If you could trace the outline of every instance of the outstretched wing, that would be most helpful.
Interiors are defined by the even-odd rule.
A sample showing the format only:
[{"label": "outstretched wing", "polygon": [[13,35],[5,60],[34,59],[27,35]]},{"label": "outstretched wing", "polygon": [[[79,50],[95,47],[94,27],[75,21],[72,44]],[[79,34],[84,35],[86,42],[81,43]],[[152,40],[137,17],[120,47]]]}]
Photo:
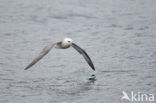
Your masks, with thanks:
[{"label": "outstretched wing", "polygon": [[46,46],[40,54],[24,69],[26,70],[33,66],[35,64],[47,54],[57,43],[51,43],[50,45]]},{"label": "outstretched wing", "polygon": [[86,52],[77,45],[74,43],[73,42],[71,46],[77,50],[81,55],[82,53],[82,55],[92,69],[95,71],[94,65],[93,64],[90,58]]}]

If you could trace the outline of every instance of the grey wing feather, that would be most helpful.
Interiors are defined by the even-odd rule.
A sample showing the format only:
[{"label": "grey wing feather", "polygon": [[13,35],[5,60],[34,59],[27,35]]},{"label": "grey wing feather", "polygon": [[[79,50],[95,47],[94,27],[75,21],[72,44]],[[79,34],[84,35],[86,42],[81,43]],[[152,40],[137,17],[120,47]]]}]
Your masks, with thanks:
[{"label": "grey wing feather", "polygon": [[28,65],[25,69],[26,70],[33,66],[35,64],[47,54],[57,43],[53,43],[45,47],[41,53]]},{"label": "grey wing feather", "polygon": [[77,45],[74,43],[72,43],[72,47],[76,49],[81,55],[82,53],[82,55],[92,69],[95,71],[94,65],[93,65],[92,61],[86,52]]}]

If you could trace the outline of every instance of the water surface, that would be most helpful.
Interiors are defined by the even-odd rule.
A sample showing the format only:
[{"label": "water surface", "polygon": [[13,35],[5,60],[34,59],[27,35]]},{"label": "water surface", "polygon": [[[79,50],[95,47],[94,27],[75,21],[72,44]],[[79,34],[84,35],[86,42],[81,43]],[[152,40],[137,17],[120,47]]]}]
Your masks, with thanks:
[{"label": "water surface", "polygon": [[[0,0],[0,78],[0,102],[3,103],[115,103],[121,103],[122,91],[131,92],[131,91],[145,93],[151,93],[156,94],[156,35],[155,36],[156,28],[156,16],[155,12],[156,8],[156,0],[102,0],[96,1],[98,0]],[[64,50],[54,49],[38,63],[26,72],[24,69],[31,61],[34,57],[38,55],[44,46],[52,42],[60,40],[65,37],[69,37],[73,39],[75,43],[84,49],[90,56],[94,63],[97,72],[93,72],[91,68],[87,64],[83,58],[78,52],[71,48]]]}]

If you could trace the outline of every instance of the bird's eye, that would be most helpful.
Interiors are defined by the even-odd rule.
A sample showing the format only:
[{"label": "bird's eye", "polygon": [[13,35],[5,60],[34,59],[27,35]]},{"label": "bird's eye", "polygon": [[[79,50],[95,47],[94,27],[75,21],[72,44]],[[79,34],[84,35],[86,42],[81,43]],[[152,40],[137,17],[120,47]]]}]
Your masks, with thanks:
[{"label": "bird's eye", "polygon": [[70,41],[67,42],[70,43]]}]

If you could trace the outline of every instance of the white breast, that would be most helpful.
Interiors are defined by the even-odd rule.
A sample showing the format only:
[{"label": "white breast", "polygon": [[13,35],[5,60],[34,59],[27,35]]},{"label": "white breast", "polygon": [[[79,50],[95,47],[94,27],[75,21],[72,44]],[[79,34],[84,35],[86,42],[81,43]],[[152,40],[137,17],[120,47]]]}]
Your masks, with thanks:
[{"label": "white breast", "polygon": [[70,45],[68,43],[64,42],[61,43],[61,48],[65,49],[66,48],[70,47]]}]

